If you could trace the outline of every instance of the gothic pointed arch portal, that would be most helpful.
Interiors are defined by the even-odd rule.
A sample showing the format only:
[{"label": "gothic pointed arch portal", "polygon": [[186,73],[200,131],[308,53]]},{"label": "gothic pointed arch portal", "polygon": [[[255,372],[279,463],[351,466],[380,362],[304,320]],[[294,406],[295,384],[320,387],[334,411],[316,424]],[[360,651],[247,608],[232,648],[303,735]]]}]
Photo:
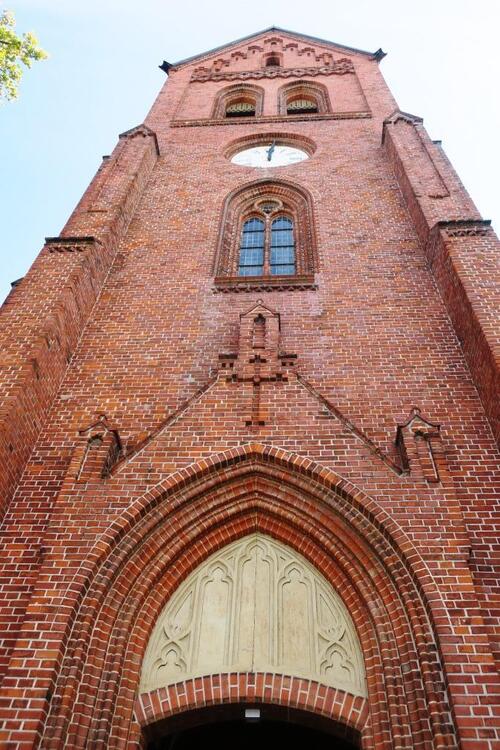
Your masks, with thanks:
[{"label": "gothic pointed arch portal", "polygon": [[[105,748],[140,747],[148,727],[188,712],[219,705],[266,703],[322,717],[359,737],[362,750],[408,748],[428,750],[455,746],[456,737],[449,710],[435,633],[427,612],[440,596],[429,575],[423,590],[413,574],[413,565],[424,565],[399,528],[375,502],[333,472],[305,458],[273,447],[249,444],[212,456],[176,473],[137,500],[101,538],[86,570],[79,575],[70,593],[74,600],[71,622],[41,738],[40,747]],[[330,606],[337,607],[337,622],[358,635],[366,681],[361,681],[362,667],[351,670],[350,683],[329,679],[319,666],[304,671],[276,665],[274,670],[235,670],[228,664],[220,672],[186,673],[177,681],[158,687],[140,681],[149,643],[154,643],[154,630],[170,603],[179,602],[192,574],[238,548],[252,535],[270,540],[271,547],[294,562],[298,575],[288,577],[296,582],[303,571],[327,590]],[[358,655],[354,639],[343,654],[355,661]],[[330,637],[330,646],[343,641],[340,635]],[[231,578],[222,567],[217,581]]]},{"label": "gothic pointed arch portal", "polygon": [[189,678],[220,672],[275,672],[303,677],[365,697],[366,691],[362,652],[354,626],[344,603],[324,577],[297,552],[264,534],[254,533],[231,544],[214,554],[189,576],[165,607],[157,622],[149,643],[143,666],[140,691],[147,692]]}]

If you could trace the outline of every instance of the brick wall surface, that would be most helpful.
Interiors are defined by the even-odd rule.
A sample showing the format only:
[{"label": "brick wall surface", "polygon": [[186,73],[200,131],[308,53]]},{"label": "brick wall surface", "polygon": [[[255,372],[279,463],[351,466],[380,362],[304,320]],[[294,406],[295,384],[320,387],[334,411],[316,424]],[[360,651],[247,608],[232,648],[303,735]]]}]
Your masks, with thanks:
[{"label": "brick wall surface", "polygon": [[[494,748],[499,739],[496,707],[499,593],[495,553],[498,548],[498,329],[494,263],[498,240],[476,210],[441,150],[429,140],[419,118],[399,112],[373,57],[278,33],[253,39],[173,69],[143,125],[123,134],[73,213],[60,238],[51,239],[2,309],[2,492],[4,515],[0,556],[1,647],[0,740],[7,747],[142,747],[148,725],[188,709],[235,701],[270,701],[330,717],[364,747],[433,747]],[[282,539],[315,563],[343,596],[361,636],[370,691],[367,703],[280,675],[224,675],[137,697],[140,664],[149,632],[170,593],[197,563],[226,543],[257,528]],[[255,181],[265,194],[265,180],[283,180],[306,191],[312,202],[317,246],[314,284],[303,288],[215,288],[213,273],[224,204],[230,192]],[[313,157],[296,165],[260,170],[232,165],[225,155],[235,139],[276,132],[315,143]],[[298,81],[319,83],[328,91],[331,113],[288,118],[277,113],[280,87]],[[212,119],[215,96],[240,82],[264,89],[263,117],[233,121]],[[265,321],[267,339],[257,362],[250,332],[257,307]],[[262,56],[272,51],[280,54],[281,69],[262,72]]]}]

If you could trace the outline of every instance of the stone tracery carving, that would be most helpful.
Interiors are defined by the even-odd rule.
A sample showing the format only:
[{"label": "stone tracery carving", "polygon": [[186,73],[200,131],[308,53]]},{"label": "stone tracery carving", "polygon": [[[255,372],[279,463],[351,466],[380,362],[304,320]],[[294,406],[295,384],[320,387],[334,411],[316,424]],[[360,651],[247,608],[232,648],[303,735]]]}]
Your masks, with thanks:
[{"label": "stone tracery carving", "polygon": [[170,600],[157,621],[149,643],[144,662],[140,690],[146,692],[190,677],[218,672],[241,671],[268,671],[301,676],[360,695],[366,695],[362,655],[356,632],[344,604],[326,580],[301,556],[291,549],[264,535],[256,534],[231,544],[211,557],[189,576]]}]

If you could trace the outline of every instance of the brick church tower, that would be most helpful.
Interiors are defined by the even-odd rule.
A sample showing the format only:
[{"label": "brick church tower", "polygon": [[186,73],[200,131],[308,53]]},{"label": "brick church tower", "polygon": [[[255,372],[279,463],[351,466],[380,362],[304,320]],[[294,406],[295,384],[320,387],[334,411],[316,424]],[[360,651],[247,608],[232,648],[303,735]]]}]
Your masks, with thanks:
[{"label": "brick church tower", "polygon": [[176,64],[162,64],[168,78],[144,123],[121,134],[59,236],[50,237],[26,277],[13,289],[1,311],[1,452],[2,544],[0,555],[1,641],[0,745],[7,748],[191,748],[212,742],[221,748],[250,745],[385,750],[499,747],[493,697],[498,683],[498,577],[495,573],[495,487],[498,494],[498,333],[493,276],[499,241],[471,201],[438,143],[429,139],[420,118],[399,110],[378,69],[383,52],[370,53],[273,27]]}]

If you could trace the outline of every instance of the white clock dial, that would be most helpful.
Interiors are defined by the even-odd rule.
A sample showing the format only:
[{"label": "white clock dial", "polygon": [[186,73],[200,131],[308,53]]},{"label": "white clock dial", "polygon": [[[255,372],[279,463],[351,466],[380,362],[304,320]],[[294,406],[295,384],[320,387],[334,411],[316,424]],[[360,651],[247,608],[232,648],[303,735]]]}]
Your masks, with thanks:
[{"label": "white clock dial", "polygon": [[291,165],[309,158],[309,154],[301,149],[284,145],[276,145],[270,142],[269,145],[259,146],[248,148],[238,152],[231,158],[231,162],[238,165],[243,166],[265,168]]}]

